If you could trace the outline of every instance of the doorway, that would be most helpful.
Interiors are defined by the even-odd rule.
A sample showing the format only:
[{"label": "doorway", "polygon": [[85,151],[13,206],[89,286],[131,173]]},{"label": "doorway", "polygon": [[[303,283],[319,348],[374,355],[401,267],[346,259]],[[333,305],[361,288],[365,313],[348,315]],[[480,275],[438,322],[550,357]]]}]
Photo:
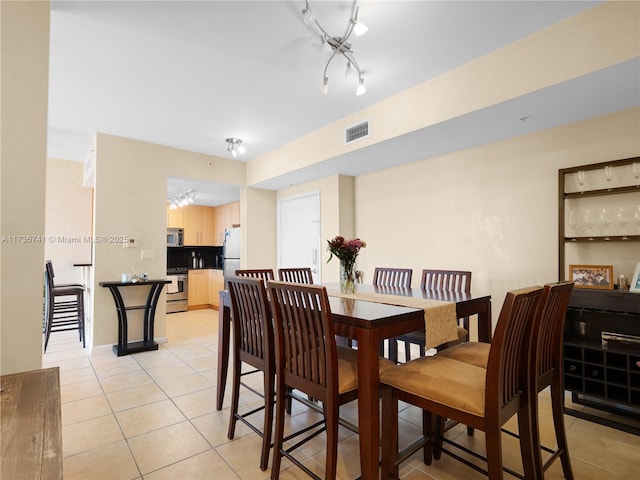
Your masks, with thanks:
[{"label": "doorway", "polygon": [[277,210],[278,226],[278,268],[310,267],[313,274],[314,283],[321,283],[320,253],[321,239],[319,196],[319,191],[313,191],[278,200]]}]

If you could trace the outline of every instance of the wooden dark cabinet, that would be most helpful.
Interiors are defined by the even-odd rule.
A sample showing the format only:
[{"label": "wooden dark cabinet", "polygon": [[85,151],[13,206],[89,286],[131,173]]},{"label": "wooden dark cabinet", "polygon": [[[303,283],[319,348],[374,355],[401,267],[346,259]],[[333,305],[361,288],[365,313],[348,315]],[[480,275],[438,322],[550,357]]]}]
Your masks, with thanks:
[{"label": "wooden dark cabinet", "polygon": [[[564,388],[572,393],[572,399],[574,403],[640,420],[640,344],[617,342],[602,343],[602,332],[614,332],[640,337],[640,294],[616,291],[574,289],[567,312],[564,341]],[[640,429],[613,418],[588,411],[566,408],[566,413],[640,435]]]},{"label": "wooden dark cabinet", "polygon": [[[564,388],[571,392],[573,403],[590,407],[585,409],[565,408],[566,413],[640,435],[640,428],[624,421],[628,418],[640,419],[640,343],[624,343],[619,341],[602,343],[602,331],[640,337],[640,293],[614,289],[610,290],[574,288],[567,313],[564,340]],[[613,265],[613,275],[609,282],[617,288],[618,275],[623,274],[630,279],[639,260],[637,247],[640,243],[640,157],[572,167],[559,170],[558,199],[558,280],[568,279],[569,265]],[[627,224],[617,218],[621,207],[626,210]]]},{"label": "wooden dark cabinet", "polygon": [[[558,203],[558,279],[563,280],[568,277],[569,264],[614,265],[614,282],[621,273],[630,278],[634,272],[636,263],[640,260],[637,253],[640,240],[640,157],[579,166],[559,170]],[[621,208],[625,208],[626,226],[617,218]],[[606,179],[605,168],[610,168],[610,180]]]}]

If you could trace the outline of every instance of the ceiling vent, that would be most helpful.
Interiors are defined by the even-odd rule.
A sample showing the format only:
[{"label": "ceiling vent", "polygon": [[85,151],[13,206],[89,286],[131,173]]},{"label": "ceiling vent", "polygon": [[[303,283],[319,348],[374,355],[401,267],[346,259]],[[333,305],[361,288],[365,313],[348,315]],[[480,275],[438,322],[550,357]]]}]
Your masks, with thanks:
[{"label": "ceiling vent", "polygon": [[370,132],[369,129],[369,122],[368,120],[361,123],[345,129],[345,143],[350,143],[360,139],[368,137]]}]

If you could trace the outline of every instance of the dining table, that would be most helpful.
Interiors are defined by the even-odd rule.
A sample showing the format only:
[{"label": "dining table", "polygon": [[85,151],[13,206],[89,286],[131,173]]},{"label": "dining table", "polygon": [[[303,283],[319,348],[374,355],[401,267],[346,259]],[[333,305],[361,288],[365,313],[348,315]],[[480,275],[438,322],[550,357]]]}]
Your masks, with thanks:
[{"label": "dining table", "polygon": [[[426,309],[416,306],[420,299],[438,304],[455,303],[455,318],[477,316],[478,341],[489,342],[491,338],[491,296],[459,292],[447,292],[409,288],[383,287],[366,284],[357,284],[356,294],[341,296],[339,284],[324,284],[327,289],[336,335],[356,340],[358,352],[358,422],[360,445],[361,478],[367,480],[379,478],[380,412],[379,399],[380,391],[378,369],[379,346],[381,341],[425,328]],[[228,291],[221,291],[218,343],[218,370],[216,406],[217,410],[222,409],[228,367],[231,313]]]}]

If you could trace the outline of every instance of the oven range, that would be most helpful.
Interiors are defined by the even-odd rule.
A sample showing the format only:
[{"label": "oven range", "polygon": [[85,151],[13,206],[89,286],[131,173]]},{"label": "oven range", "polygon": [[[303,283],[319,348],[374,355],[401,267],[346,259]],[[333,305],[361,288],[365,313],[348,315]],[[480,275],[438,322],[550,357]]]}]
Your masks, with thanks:
[{"label": "oven range", "polygon": [[188,310],[188,298],[187,294],[188,290],[188,273],[187,268],[178,267],[176,268],[167,268],[167,278],[171,283],[167,285],[167,293],[166,297],[167,301],[166,310],[167,313],[183,312]]}]

